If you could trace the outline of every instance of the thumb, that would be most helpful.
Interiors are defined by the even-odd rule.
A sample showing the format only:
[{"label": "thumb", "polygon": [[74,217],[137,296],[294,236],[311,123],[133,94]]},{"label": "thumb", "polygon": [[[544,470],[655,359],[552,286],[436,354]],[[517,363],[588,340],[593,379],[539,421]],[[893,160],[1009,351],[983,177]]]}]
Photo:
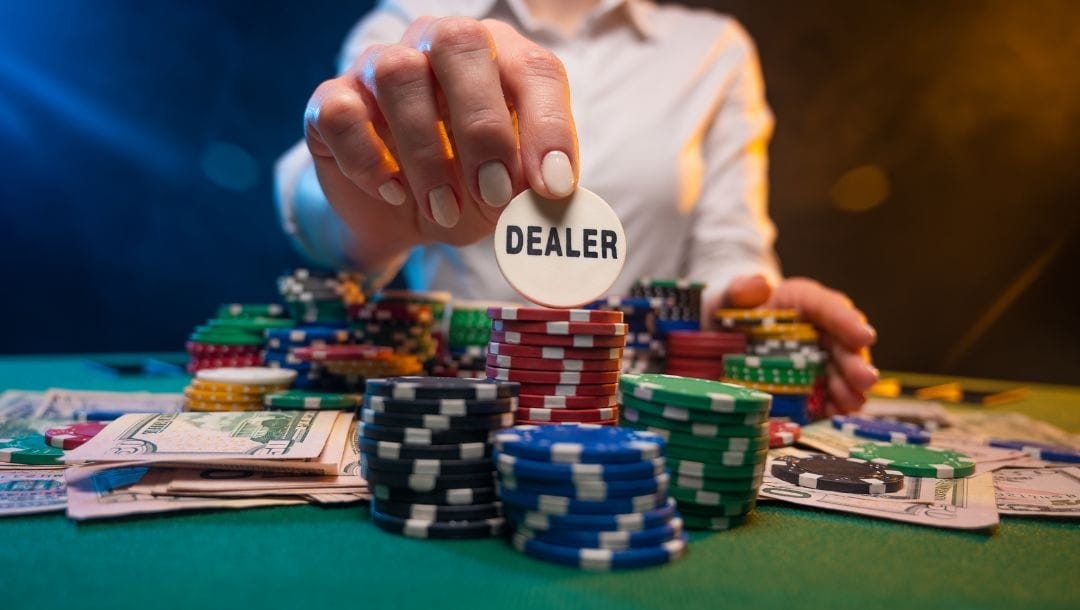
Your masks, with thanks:
[{"label": "thumb", "polygon": [[723,306],[737,308],[751,308],[763,305],[771,297],[772,288],[764,276],[760,274],[737,276],[729,285],[723,297]]}]

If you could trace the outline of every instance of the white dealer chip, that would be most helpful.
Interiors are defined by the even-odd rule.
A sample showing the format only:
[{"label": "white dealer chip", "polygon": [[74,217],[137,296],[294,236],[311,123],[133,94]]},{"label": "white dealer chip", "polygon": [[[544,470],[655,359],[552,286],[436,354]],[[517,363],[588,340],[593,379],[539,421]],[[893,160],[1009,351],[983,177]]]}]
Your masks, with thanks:
[{"label": "white dealer chip", "polygon": [[499,218],[494,237],[496,260],[508,283],[528,300],[548,307],[567,308],[576,307],[592,301],[605,294],[622,271],[627,254],[626,239],[622,224],[610,206],[595,193],[580,187],[566,199],[548,200],[531,190],[523,191],[509,203]]}]

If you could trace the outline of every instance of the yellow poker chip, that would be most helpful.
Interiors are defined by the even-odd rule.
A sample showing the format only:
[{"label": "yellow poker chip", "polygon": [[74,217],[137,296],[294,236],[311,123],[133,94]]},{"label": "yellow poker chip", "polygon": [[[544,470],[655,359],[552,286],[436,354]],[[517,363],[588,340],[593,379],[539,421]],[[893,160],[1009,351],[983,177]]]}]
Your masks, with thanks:
[{"label": "yellow poker chip", "polygon": [[252,394],[261,396],[266,393],[273,392],[282,391],[289,388],[289,384],[265,385],[250,385],[215,382],[198,379],[193,379],[190,388],[208,392],[231,394]]},{"label": "yellow poker chip", "polygon": [[185,399],[185,410],[189,411],[210,412],[256,411],[264,410],[265,408],[262,403],[222,403]]},{"label": "yellow poker chip", "polygon": [[723,378],[722,381],[765,392],[773,394],[811,394],[813,390],[813,385],[797,385],[777,384],[761,383],[744,381],[730,378]]},{"label": "yellow poker chip", "polygon": [[190,388],[186,388],[183,392],[186,398],[202,402],[231,403],[261,403],[263,399],[263,394],[240,394],[213,392]]},{"label": "yellow poker chip", "polygon": [[749,329],[750,334],[756,337],[772,337],[784,335],[810,335],[817,336],[817,330],[812,324],[804,323],[779,323],[775,324],[765,325]]},{"label": "yellow poker chip", "polygon": [[714,314],[715,319],[720,320],[728,320],[748,322],[772,323],[795,322],[798,318],[799,312],[794,309],[717,309]]}]

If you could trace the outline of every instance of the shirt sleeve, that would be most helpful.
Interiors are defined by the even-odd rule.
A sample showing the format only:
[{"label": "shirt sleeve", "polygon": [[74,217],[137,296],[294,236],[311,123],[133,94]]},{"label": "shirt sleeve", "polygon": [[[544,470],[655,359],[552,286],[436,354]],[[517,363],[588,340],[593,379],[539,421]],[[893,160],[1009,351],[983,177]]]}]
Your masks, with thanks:
[{"label": "shirt sleeve", "polygon": [[732,75],[724,81],[715,117],[702,139],[702,185],[686,255],[687,276],[707,283],[702,305],[703,311],[710,312],[719,306],[723,294],[733,279],[744,274],[763,274],[773,285],[780,280],[779,264],[773,248],[776,232],[767,210],[767,147],[773,126],[773,117],[764,98],[764,87],[757,55],[749,35],[732,20],[723,35],[733,37],[730,48],[737,57]]},{"label": "shirt sleeve", "polygon": [[[358,268],[359,264],[350,257],[356,238],[340,219],[323,194],[314,169],[314,164],[305,142],[301,140],[278,159],[275,168],[275,195],[280,222],[295,249],[313,264],[333,268]],[[338,73],[344,72],[361,52],[371,44],[398,42],[409,24],[409,17],[391,2],[384,2],[359,21],[347,38],[338,60]],[[380,279],[389,281],[407,258],[403,254],[398,261],[379,270],[367,269],[369,279],[378,284]]]}]

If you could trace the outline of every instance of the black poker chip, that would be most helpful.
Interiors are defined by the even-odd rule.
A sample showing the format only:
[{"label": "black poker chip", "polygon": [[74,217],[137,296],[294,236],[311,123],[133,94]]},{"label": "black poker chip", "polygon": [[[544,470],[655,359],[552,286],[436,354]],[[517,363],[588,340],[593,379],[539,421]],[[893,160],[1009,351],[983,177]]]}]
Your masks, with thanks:
[{"label": "black poker chip", "polygon": [[816,455],[807,457],[784,456],[772,462],[771,474],[781,480],[804,487],[840,492],[864,494],[881,494],[899,491],[904,486],[904,474],[896,470],[890,470],[881,465],[854,458],[846,458],[827,455]]},{"label": "black poker chip", "polygon": [[514,425],[514,415],[510,412],[492,415],[463,416],[459,417],[446,415],[405,415],[381,413],[367,409],[363,409],[361,415],[363,423],[389,427],[410,428],[421,428],[438,431],[460,430],[465,431],[480,430],[478,431],[496,430]]},{"label": "black poker chip", "polygon": [[471,521],[489,519],[502,517],[501,503],[496,502],[484,504],[453,506],[398,502],[386,500],[373,499],[371,503],[373,509],[378,512],[398,518],[440,522],[465,521]]},{"label": "black poker chip", "polygon": [[448,475],[422,475],[376,470],[362,466],[361,474],[369,485],[381,485],[425,493],[440,490],[467,488],[480,488],[494,485],[495,479],[494,472],[488,472]]},{"label": "black poker chip", "polygon": [[491,458],[470,459],[462,460],[406,459],[387,459],[361,452],[364,464],[369,468],[380,471],[439,476],[461,474],[489,473],[494,471],[494,465]]},{"label": "black poker chip", "polygon": [[385,500],[393,502],[417,504],[427,504],[445,506],[459,506],[488,504],[499,501],[498,495],[493,483],[485,487],[445,489],[428,492],[421,492],[385,485],[372,485],[373,497],[377,500]]},{"label": "black poker chip", "polygon": [[380,379],[368,379],[365,389],[367,394],[375,396],[385,396],[399,400],[456,398],[475,400],[492,400],[517,396],[520,388],[519,383],[513,382],[460,378],[436,377],[396,377]]},{"label": "black poker chip", "polygon": [[386,459],[407,459],[412,460],[423,459],[446,460],[473,460],[492,456],[492,445],[485,442],[460,443],[441,445],[412,445],[395,442],[374,440],[361,437],[359,442],[360,453]]},{"label": "black poker chip", "polygon": [[365,395],[363,407],[374,412],[399,415],[426,415],[471,416],[494,415],[513,411],[517,406],[517,398],[501,398],[490,400],[478,400],[443,398],[401,400],[375,395]]},{"label": "black poker chip", "polygon": [[362,423],[358,426],[360,437],[378,441],[387,441],[401,443],[407,445],[446,445],[462,443],[489,443],[494,437],[494,432],[487,430],[445,430],[439,431],[422,428],[406,428],[392,427],[374,424]]}]

